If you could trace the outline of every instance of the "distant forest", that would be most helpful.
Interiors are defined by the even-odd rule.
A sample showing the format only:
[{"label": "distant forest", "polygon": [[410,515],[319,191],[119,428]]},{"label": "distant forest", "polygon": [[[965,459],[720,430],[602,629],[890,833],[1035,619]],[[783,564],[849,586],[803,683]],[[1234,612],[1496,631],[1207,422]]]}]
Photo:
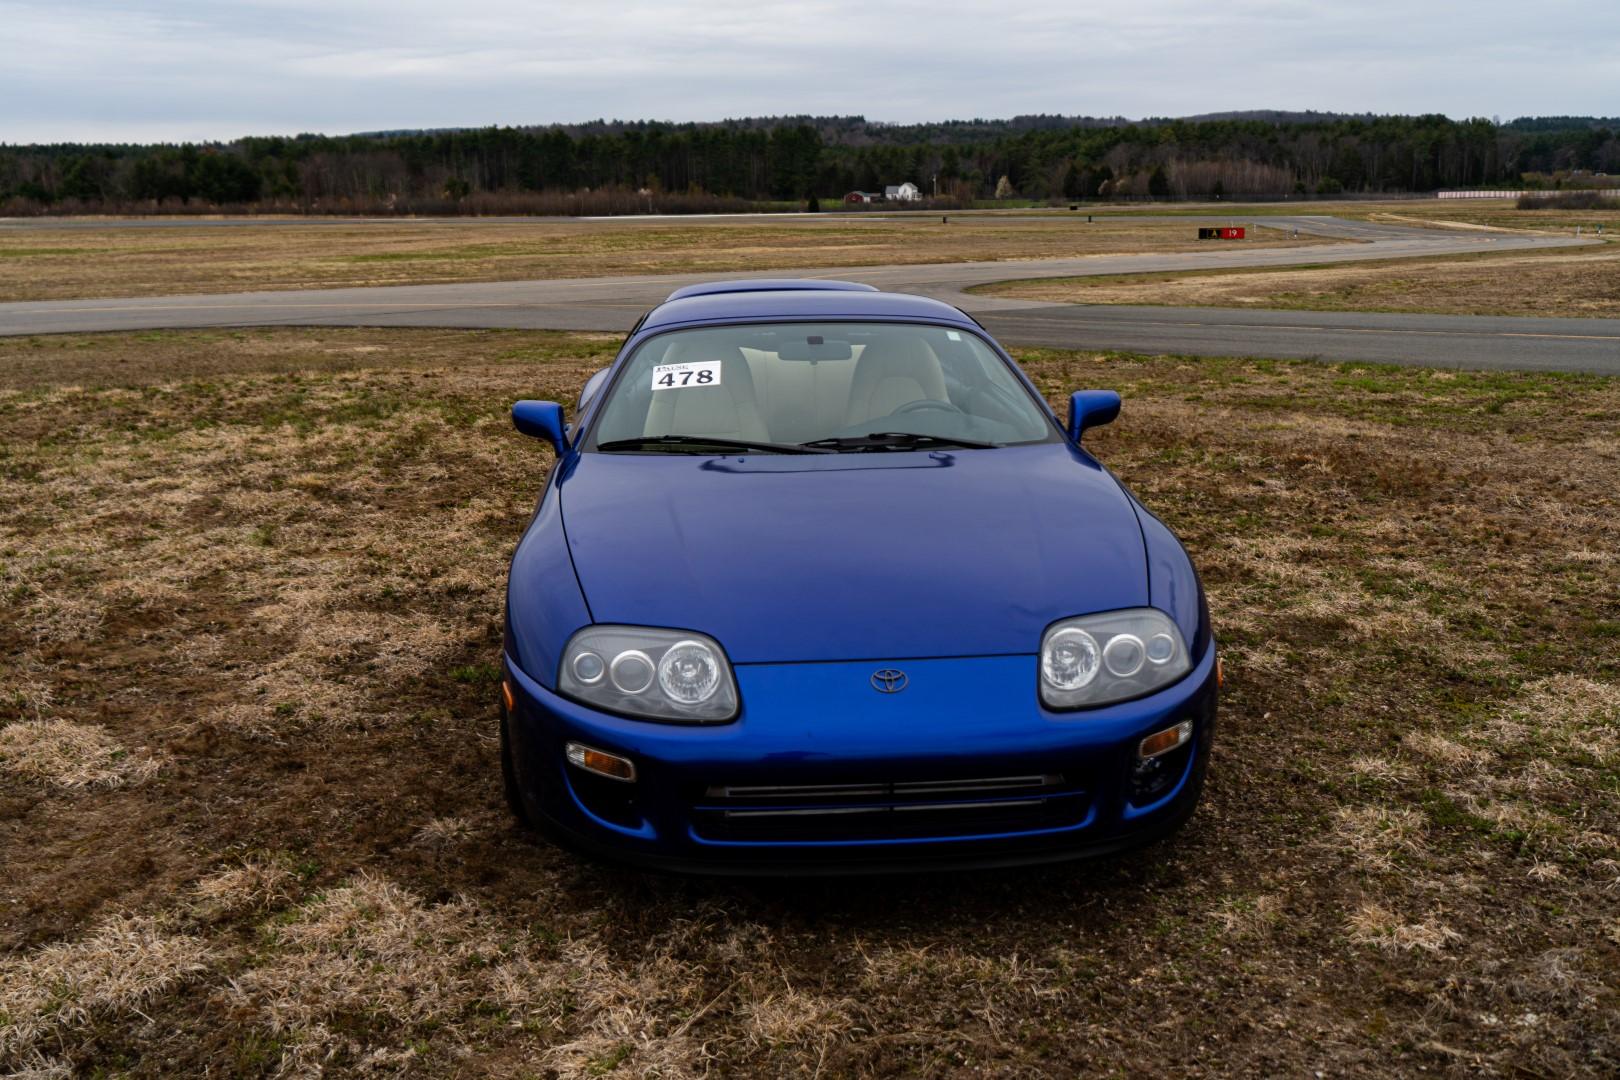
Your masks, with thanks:
[{"label": "distant forest", "polygon": [[591,124],[242,138],[228,143],[169,145],[0,145],[0,210],[7,213],[274,211],[317,213],[608,213],[737,209],[837,200],[847,192],[911,181],[938,206],[962,205],[993,198],[1034,200],[1159,199],[1412,192],[1461,187],[1584,186],[1588,175],[1620,172],[1620,118],[1560,117],[1456,121],[1446,117],[1253,112],[1148,120],[1053,116],[896,125],[849,117],[777,117],[700,124],[600,121]]}]

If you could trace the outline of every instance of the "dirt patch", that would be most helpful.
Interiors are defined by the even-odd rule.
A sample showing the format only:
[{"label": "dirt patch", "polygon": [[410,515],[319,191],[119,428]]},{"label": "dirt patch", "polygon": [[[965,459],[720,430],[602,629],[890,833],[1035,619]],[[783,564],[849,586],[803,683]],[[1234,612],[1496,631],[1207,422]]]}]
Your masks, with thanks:
[{"label": "dirt patch", "polygon": [[0,768],[0,1068],[129,1074],[688,1075],[1293,1075],[1612,1075],[1620,1064],[1620,777],[1620,505],[1620,382],[1595,378],[1025,351],[1019,359],[1053,401],[1080,386],[1114,386],[1126,396],[1121,421],[1086,437],[1097,454],[1183,535],[1203,571],[1227,666],[1222,721],[1206,802],[1182,835],[1145,853],[1078,867],[852,883],[741,884],[640,876],[582,862],[512,830],[501,804],[493,727],[504,565],[544,480],[550,453],[512,432],[505,410],[519,396],[568,400],[614,349],[611,338],[512,332],[277,330],[0,341],[0,580],[12,618],[0,622],[0,745],[32,746],[44,730],[87,731],[162,767],[113,787]]}]

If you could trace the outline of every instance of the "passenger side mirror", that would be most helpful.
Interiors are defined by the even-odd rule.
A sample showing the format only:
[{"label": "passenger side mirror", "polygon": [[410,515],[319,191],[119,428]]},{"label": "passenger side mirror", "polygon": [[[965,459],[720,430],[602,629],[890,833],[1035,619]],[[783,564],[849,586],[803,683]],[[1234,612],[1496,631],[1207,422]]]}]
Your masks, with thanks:
[{"label": "passenger side mirror", "polygon": [[1105,390],[1085,390],[1072,393],[1068,430],[1071,439],[1078,445],[1085,430],[1110,423],[1118,417],[1121,407],[1121,398],[1117,392]]},{"label": "passenger side mirror", "polygon": [[567,443],[564,432],[563,411],[558,403],[546,401],[522,400],[513,405],[512,417],[515,428],[525,435],[549,442],[559,456],[567,450]]}]

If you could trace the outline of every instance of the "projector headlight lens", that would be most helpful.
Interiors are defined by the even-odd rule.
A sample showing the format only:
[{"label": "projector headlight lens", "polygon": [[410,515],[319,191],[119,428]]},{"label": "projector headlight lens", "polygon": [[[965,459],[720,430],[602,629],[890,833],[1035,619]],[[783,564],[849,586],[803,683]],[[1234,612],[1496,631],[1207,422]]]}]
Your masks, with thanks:
[{"label": "projector headlight lens", "polygon": [[593,685],[600,682],[606,669],[605,663],[600,655],[588,650],[583,650],[574,655],[572,663],[573,674],[582,685]]},{"label": "projector headlight lens", "polygon": [[1140,671],[1145,660],[1145,649],[1142,640],[1131,633],[1123,633],[1111,638],[1104,650],[1104,660],[1109,672],[1118,678],[1128,678]]},{"label": "projector headlight lens", "polygon": [[721,668],[719,659],[709,647],[698,641],[686,640],[675,644],[666,651],[657,668],[658,682],[663,691],[672,701],[688,707],[697,706],[709,699],[721,685]]},{"label": "projector headlight lens", "polygon": [[628,649],[617,654],[609,666],[609,674],[615,688],[624,694],[635,695],[643,693],[652,685],[655,671],[651,658],[641,649]]},{"label": "projector headlight lens", "polygon": [[1061,691],[1077,691],[1088,685],[1096,676],[1100,667],[1101,650],[1092,635],[1077,627],[1070,627],[1049,635],[1042,652],[1042,673],[1046,683]]},{"label": "projector headlight lens", "polygon": [[1165,613],[1151,608],[1139,608],[1067,619],[1047,627],[1041,646],[1040,697],[1045,706],[1055,709],[1076,709],[1131,699],[1157,690],[1182,678],[1191,668],[1191,661],[1177,625]]}]

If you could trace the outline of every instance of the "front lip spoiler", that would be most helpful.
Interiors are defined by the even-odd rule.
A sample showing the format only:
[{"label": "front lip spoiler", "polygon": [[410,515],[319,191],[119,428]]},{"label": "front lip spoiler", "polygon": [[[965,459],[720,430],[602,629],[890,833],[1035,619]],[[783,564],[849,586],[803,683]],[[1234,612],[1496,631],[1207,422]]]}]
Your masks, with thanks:
[{"label": "front lip spoiler", "polygon": [[[744,878],[876,877],[1012,868],[1102,859],[1157,842],[1180,828],[1192,815],[1199,800],[1188,797],[1173,814],[1130,833],[1087,844],[1035,851],[972,854],[904,853],[877,863],[871,860],[807,860],[800,854],[779,860],[755,857],[746,862],[731,863],[714,859],[692,859],[635,852],[602,845],[546,816],[540,820],[540,829],[548,839],[576,853],[624,868],[687,876]],[[1201,786],[1202,768],[1190,781]]]}]

